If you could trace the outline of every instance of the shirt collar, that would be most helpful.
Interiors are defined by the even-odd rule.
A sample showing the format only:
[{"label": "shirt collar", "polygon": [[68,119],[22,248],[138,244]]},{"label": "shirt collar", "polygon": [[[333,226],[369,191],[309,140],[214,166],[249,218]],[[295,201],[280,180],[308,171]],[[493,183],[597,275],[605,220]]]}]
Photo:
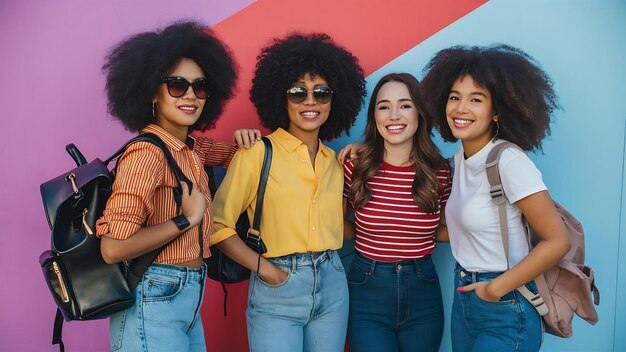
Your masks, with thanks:
[{"label": "shirt collar", "polygon": [[[277,128],[273,134],[276,138],[274,139],[289,153],[293,153],[296,149],[298,147],[304,143],[300,140],[282,128]],[[324,157],[330,155],[326,149],[327,147],[323,144],[321,140],[318,139],[319,146],[318,149],[320,151],[324,154]]]},{"label": "shirt collar", "polygon": [[172,135],[161,127],[155,124],[148,124],[143,130],[142,128],[142,133],[152,133],[158,136],[162,140],[163,140],[168,147],[174,150],[179,151],[186,147],[187,147],[193,150],[193,146],[195,145],[195,139],[189,135],[187,138],[187,143],[184,143]]}]

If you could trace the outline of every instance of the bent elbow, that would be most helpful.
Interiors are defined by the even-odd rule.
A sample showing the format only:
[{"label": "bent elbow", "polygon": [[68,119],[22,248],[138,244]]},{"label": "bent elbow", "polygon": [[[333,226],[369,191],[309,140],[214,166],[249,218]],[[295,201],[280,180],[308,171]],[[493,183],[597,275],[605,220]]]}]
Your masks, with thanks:
[{"label": "bent elbow", "polygon": [[116,252],[108,242],[108,239],[103,238],[101,242],[101,246],[100,247],[101,251],[101,255],[105,263],[110,264],[114,264],[118,263],[123,260],[117,254],[116,256]]}]

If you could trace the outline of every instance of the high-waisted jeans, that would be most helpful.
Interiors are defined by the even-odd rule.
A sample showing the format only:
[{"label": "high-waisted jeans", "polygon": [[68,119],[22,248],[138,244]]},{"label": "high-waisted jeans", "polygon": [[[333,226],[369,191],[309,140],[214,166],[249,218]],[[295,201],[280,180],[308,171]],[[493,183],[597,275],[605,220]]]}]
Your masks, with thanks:
[{"label": "high-waisted jeans", "polygon": [[249,288],[249,297],[247,311],[247,325],[250,350],[254,352],[259,351],[284,352],[301,351],[325,351],[340,352],[344,350],[348,315],[348,292],[344,270],[337,252],[329,250],[321,252],[313,252],[289,255],[268,259],[275,265],[289,273],[285,282],[277,285],[269,285],[252,272]]},{"label": "high-waisted jeans", "polygon": [[[454,352],[477,351],[539,351],[543,340],[543,324],[541,318],[535,309],[518,291],[514,290],[504,295],[499,302],[487,302],[478,297],[475,291],[461,292],[455,291],[452,312],[451,324],[452,346]],[[467,271],[457,264],[455,271],[455,288],[477,282],[488,282],[499,276],[503,272],[490,272],[480,273]],[[533,292],[537,294],[537,288],[533,280],[525,285]]]},{"label": "high-waisted jeans", "polygon": [[395,262],[382,262],[373,260],[357,253],[352,263],[348,277],[350,297],[349,336],[351,351],[357,352],[366,351],[438,351],[443,331],[443,305],[438,276],[431,257]]},{"label": "high-waisted jeans", "polygon": [[204,267],[197,269],[180,266],[154,263],[148,268],[141,281],[135,290],[135,302],[133,306],[110,316],[110,341],[112,351],[127,351],[131,352],[148,351],[206,351],[203,327],[200,316],[200,308],[204,292],[206,271]]}]

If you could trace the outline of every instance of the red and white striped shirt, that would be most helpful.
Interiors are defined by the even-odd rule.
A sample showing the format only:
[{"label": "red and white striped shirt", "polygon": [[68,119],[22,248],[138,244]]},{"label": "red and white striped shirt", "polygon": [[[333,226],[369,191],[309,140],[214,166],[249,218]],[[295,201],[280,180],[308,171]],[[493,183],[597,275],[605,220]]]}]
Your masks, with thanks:
[{"label": "red and white striped shirt", "polygon": [[[451,190],[451,176],[449,168],[440,169],[437,175],[439,186],[439,201],[438,210],[432,214],[425,213],[416,204],[412,196],[411,190],[415,174],[414,166],[399,167],[383,162],[380,167],[378,174],[368,180],[368,184],[372,191],[372,197],[363,207],[355,211],[356,239],[355,249],[370,259],[387,262],[392,262],[423,257],[431,254],[435,247],[434,234],[439,224],[440,218],[440,210],[444,209]],[[346,161],[344,165],[344,197],[348,197],[352,179],[353,163]]]}]

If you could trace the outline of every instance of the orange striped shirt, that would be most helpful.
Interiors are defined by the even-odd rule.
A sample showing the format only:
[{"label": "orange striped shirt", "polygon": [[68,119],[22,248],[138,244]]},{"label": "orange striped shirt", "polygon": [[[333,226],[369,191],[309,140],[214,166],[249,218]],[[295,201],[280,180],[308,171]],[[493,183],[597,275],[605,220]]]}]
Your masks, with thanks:
[{"label": "orange striped shirt", "polygon": [[[160,148],[148,142],[136,142],[129,146],[118,162],[116,176],[111,195],[102,216],[96,223],[96,230],[98,237],[110,233],[111,237],[120,240],[130,237],[143,226],[155,225],[172,219],[177,213],[172,188],[179,185]],[[164,141],[184,174],[199,187],[207,200],[207,210],[204,216],[203,225],[204,257],[210,256],[209,246],[212,223],[211,199],[208,187],[208,177],[202,165],[214,165],[227,167],[237,149],[235,145],[220,143],[208,138],[200,137],[189,137],[191,148],[158,126],[152,124],[145,127],[142,131],[156,134]],[[160,263],[175,264],[198,258],[200,254],[198,225],[181,235],[168,245],[154,261]]]}]

